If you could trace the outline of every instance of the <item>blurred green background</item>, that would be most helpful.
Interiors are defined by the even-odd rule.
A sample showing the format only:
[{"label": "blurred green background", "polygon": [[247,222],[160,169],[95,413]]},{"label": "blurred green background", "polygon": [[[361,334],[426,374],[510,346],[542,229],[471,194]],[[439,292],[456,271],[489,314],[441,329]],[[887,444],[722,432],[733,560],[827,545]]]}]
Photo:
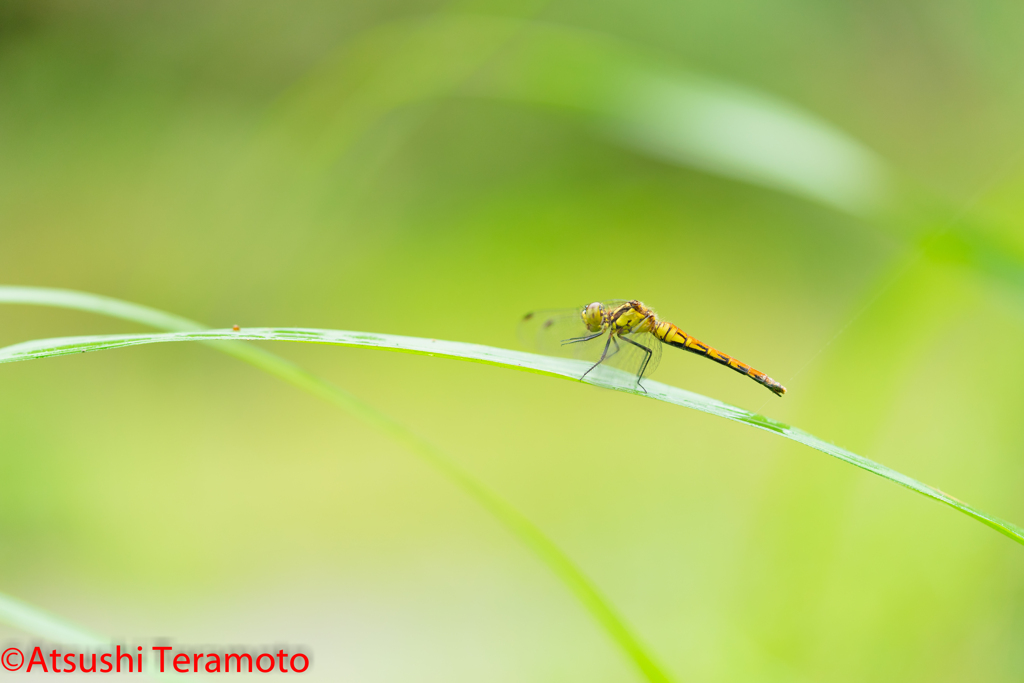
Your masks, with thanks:
[{"label": "blurred green background", "polygon": [[[359,0],[342,2],[0,2],[0,268],[3,283],[79,289],[143,303],[211,324],[356,329],[516,347],[515,323],[526,310],[639,297],[686,331],[781,380],[791,391],[780,401],[752,382],[689,354],[667,352],[656,378],[789,422],[1021,524],[1024,520],[1020,345],[1024,315],[1024,79],[1024,5],[1006,0],[906,2],[640,2]],[[635,681],[639,674],[548,571],[471,500],[385,436],[318,400],[196,344],[155,346],[3,366],[0,396],[0,589],[99,632],[127,638],[171,637],[180,643],[301,643],[316,655],[310,681]],[[588,386],[467,363],[353,349],[281,344],[271,347],[410,426],[519,508],[579,563],[678,681],[1019,681],[1024,675],[1024,549],[962,515],[809,449],[717,418]],[[1,307],[0,344],[42,337],[134,331],[128,324],[55,309]]]}]

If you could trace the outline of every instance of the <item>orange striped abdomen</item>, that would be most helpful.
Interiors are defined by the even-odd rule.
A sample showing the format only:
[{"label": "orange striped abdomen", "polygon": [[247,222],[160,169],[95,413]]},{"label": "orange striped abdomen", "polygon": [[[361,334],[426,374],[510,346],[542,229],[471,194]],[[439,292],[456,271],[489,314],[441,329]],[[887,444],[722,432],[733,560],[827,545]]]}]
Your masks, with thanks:
[{"label": "orange striped abdomen", "polygon": [[653,331],[654,335],[665,343],[709,358],[738,372],[749,377],[779,396],[783,395],[786,391],[785,387],[767,375],[733,358],[686,334],[675,325],[665,321],[660,321]]}]

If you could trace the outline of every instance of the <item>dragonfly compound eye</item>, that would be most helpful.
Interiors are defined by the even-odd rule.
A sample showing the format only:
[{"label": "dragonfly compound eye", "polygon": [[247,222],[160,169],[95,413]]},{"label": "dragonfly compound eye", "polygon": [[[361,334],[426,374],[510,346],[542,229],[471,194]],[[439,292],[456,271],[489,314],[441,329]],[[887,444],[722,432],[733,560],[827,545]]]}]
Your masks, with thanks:
[{"label": "dragonfly compound eye", "polygon": [[582,317],[587,329],[591,332],[597,332],[602,328],[604,320],[603,306],[597,301],[586,306],[582,312]]}]

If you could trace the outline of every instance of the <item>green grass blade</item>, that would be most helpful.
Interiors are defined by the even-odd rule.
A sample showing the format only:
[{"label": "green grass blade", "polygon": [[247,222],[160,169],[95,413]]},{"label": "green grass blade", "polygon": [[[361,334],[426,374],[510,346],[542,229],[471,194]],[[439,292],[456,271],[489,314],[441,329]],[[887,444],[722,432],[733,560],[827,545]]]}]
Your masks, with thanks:
[{"label": "green grass blade", "polygon": [[[441,451],[396,421],[340,388],[308,372],[291,362],[263,349],[248,344],[227,344],[209,341],[215,348],[266,371],[359,417],[405,446],[490,512],[512,535],[527,546],[540,561],[562,581],[647,679],[653,683],[670,683],[671,679],[665,674],[609,602],[570,558],[527,518],[460,468]],[[69,290],[25,287],[0,286],[0,303],[40,305],[83,310],[165,329],[188,330],[202,329],[200,323],[147,307],[106,297]],[[19,621],[17,612],[8,610],[9,605],[0,600],[0,619],[44,637],[63,623],[40,610],[24,606],[37,617],[33,622]]]},{"label": "green grass blade", "polygon": [[55,643],[72,644],[94,647],[106,646],[110,640],[76,625],[46,611],[7,595],[0,593],[0,617],[6,623],[16,628],[36,635]]},{"label": "green grass blade", "polygon": [[430,18],[396,22],[365,32],[309,74],[277,103],[268,137],[287,141],[286,149],[296,149],[320,169],[349,152],[356,140],[395,111],[443,97],[481,97],[573,112],[612,141],[646,155],[743,182],[768,187],[861,216],[872,217],[892,199],[893,179],[885,163],[865,146],[826,121],[791,103],[749,87],[706,75],[682,71],[635,46],[604,35],[559,24],[447,12]]},{"label": "green grass blade", "polygon": [[[0,592],[0,620],[16,628],[43,638],[52,643],[83,646],[91,648],[103,648],[112,645],[111,639],[99,635],[46,611]],[[187,677],[167,670],[163,674],[157,670],[146,670],[143,674],[144,678],[159,681],[181,681]],[[209,680],[209,678],[190,675],[189,680]],[[150,659],[147,652],[144,666],[150,666]],[[24,653],[27,661],[32,655],[27,649]]]},{"label": "green grass blade", "polygon": [[13,286],[0,286],[0,304],[15,304],[44,306],[85,311],[133,322],[168,331],[204,330],[208,328],[201,323],[145,306],[95,294],[66,289]]},{"label": "green grass blade", "polygon": [[[36,340],[0,349],[0,363],[58,356],[153,343],[189,341],[209,342],[231,340],[307,342],[380,349],[463,360],[528,371],[578,381],[588,363],[460,342],[349,331],[294,328],[248,328],[242,331],[220,330],[156,334],[113,335]],[[633,378],[625,373],[609,373],[603,377],[583,380],[590,384],[666,402],[711,414],[771,432],[820,451],[950,506],[1024,545],[1024,529],[981,511],[943,492],[885,466],[829,443],[794,427],[716,400],[655,381],[645,380],[646,394],[634,387]]]}]

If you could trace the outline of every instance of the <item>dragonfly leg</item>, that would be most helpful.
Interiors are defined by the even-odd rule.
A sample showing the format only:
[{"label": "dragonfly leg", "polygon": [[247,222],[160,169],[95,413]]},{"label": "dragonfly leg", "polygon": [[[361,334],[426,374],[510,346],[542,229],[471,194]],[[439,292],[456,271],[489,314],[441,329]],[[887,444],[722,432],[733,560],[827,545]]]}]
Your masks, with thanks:
[{"label": "dragonfly leg", "polygon": [[620,351],[620,347],[618,341],[613,334],[611,339],[615,349],[611,351],[611,353],[603,360],[606,362],[613,357]]},{"label": "dragonfly leg", "polygon": [[596,333],[589,335],[581,337],[562,340],[561,343],[563,345],[574,343],[584,342],[589,341],[598,337],[605,333],[603,330]]},{"label": "dragonfly leg", "polygon": [[643,350],[646,354],[637,377],[637,386],[646,393],[647,393],[646,389],[642,386],[641,381],[648,365],[653,355],[653,351],[648,347],[626,337],[622,337],[623,341],[627,342]]},{"label": "dragonfly leg", "polygon": [[[600,359],[593,365],[588,369],[580,379],[584,379],[589,373],[599,365],[605,361],[608,354],[609,347],[613,340],[615,336],[614,334],[610,334],[607,342],[606,343]],[[616,343],[616,350],[618,349],[617,342]]]}]

